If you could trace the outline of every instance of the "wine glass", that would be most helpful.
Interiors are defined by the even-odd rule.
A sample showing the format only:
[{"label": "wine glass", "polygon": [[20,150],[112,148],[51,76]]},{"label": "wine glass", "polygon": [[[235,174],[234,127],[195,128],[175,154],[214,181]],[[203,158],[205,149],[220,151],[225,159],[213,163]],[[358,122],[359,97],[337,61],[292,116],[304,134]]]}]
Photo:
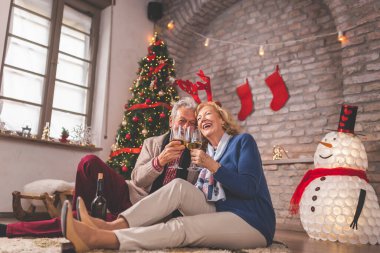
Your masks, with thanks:
[{"label": "wine glass", "polygon": [[[201,133],[199,129],[192,126],[191,126],[186,129],[186,133],[185,137],[186,141],[187,141],[186,146],[189,150],[196,149],[200,149],[202,146],[202,137]],[[198,171],[198,167],[193,163],[191,163],[188,169],[190,171]]]},{"label": "wine glass", "polygon": [[[184,128],[180,125],[176,125],[178,126],[173,126],[171,129],[170,137],[170,141],[180,141],[182,146],[183,145],[185,144]],[[176,160],[172,162],[174,163],[172,164],[173,168],[179,169],[183,169],[179,166],[179,159]]]}]

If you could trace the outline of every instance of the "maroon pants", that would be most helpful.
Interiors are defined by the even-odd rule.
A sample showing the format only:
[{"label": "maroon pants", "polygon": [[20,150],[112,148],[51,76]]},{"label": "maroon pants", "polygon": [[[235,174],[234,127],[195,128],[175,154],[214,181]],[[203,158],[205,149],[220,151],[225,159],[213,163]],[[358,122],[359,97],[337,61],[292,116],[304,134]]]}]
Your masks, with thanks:
[{"label": "maroon pants", "polygon": [[[97,180],[98,173],[101,172],[104,174],[104,192],[107,203],[107,209],[111,212],[107,214],[107,220],[114,220],[119,213],[127,209],[132,205],[130,201],[128,187],[123,177],[118,174],[95,155],[88,155],[81,159],[78,165],[75,186],[75,192],[73,198],[73,210],[76,210],[76,200],[78,196],[81,196],[85,203],[88,210],[90,209],[90,205],[96,194]],[[9,237],[30,236],[41,237],[53,237],[62,236],[60,218],[52,218],[54,219],[29,222],[22,222],[12,223],[7,225],[6,236]]]}]

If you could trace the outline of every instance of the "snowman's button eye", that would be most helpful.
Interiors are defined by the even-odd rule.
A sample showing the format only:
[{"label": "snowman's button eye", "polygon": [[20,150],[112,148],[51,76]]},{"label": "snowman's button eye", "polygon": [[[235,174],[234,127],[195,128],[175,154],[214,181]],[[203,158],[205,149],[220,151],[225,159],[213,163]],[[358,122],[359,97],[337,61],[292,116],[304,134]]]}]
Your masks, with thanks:
[{"label": "snowman's button eye", "polygon": [[325,177],[321,177],[320,180],[323,181],[327,179]]},{"label": "snowman's button eye", "polygon": [[337,138],[333,138],[334,142],[336,139]]},{"label": "snowman's button eye", "polygon": [[311,208],[312,213],[313,212],[315,211],[315,207],[313,205]]},{"label": "snowman's button eye", "polygon": [[315,190],[315,191],[319,191],[320,189],[320,187],[316,187]]},{"label": "snowman's button eye", "polygon": [[317,196],[314,195],[312,198],[313,201],[316,201],[317,200]]}]

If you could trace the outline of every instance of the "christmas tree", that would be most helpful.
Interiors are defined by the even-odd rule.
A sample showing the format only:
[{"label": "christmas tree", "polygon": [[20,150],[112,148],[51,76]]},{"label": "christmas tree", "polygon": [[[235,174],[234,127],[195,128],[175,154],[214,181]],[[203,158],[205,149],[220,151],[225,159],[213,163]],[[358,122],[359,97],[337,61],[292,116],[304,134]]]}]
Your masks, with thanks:
[{"label": "christmas tree", "polygon": [[149,137],[161,135],[169,130],[169,118],[171,111],[171,104],[179,99],[176,89],[171,85],[175,82],[174,60],[168,57],[168,52],[166,44],[155,34],[148,48],[148,55],[139,62],[139,68],[137,74],[137,78],[130,89],[132,97],[125,106],[124,116],[117,132],[115,144],[112,145],[110,156],[107,162],[117,173],[121,174],[125,178],[129,180],[137,158],[140,152],[144,140]]}]

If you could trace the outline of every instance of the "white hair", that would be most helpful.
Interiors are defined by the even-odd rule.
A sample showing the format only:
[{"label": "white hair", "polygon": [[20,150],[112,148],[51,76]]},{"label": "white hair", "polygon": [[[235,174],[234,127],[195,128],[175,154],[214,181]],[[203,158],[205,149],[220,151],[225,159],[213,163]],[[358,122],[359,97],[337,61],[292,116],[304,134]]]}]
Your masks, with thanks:
[{"label": "white hair", "polygon": [[184,97],[178,101],[174,104],[173,109],[172,107],[171,118],[174,119],[177,115],[178,109],[182,107],[183,107],[187,109],[191,109],[195,111],[197,105],[194,100],[193,98],[189,97]]}]

